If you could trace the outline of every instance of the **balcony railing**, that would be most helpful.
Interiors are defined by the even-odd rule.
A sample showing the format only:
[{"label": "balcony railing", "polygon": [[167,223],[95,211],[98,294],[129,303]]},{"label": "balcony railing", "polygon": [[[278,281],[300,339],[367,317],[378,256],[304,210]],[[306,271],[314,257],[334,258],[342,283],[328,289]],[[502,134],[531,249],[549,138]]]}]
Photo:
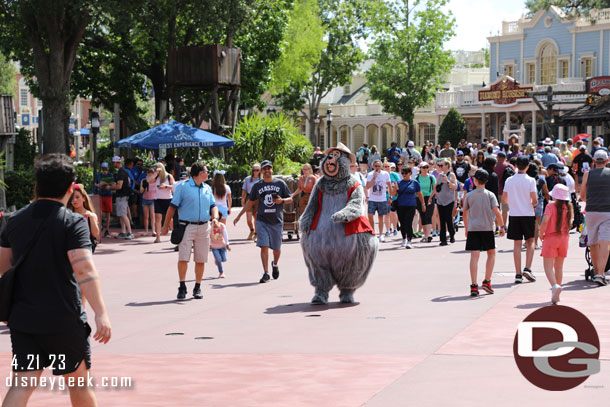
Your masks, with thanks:
[{"label": "balcony railing", "polygon": [[[591,10],[590,14],[586,16],[582,16],[578,18],[575,24],[577,26],[586,26],[598,24],[610,23],[610,7],[605,9],[595,10]],[[523,32],[522,24],[532,20],[530,19],[523,18],[516,21],[502,22],[502,35],[507,35],[519,33]]]},{"label": "balcony railing", "polygon": [[[460,89],[448,92],[438,92],[436,96],[436,109],[448,109],[453,107],[458,108],[476,106],[483,104],[478,99],[478,91],[482,89],[481,87],[474,88],[470,87],[464,89]],[[582,91],[583,95],[555,95],[553,100],[579,103],[585,101],[585,84],[581,78],[566,78],[567,83],[563,83],[552,85],[554,91]],[[547,90],[548,85],[534,85],[534,92],[543,92]],[[538,100],[542,101],[546,100],[546,96],[537,96]]]}]

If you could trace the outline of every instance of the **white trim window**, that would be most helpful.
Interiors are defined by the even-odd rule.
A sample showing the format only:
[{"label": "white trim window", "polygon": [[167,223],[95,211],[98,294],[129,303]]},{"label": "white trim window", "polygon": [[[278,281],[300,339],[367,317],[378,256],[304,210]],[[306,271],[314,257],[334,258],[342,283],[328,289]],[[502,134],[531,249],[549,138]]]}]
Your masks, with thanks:
[{"label": "white trim window", "polygon": [[435,138],[435,125],[430,123],[425,123],[423,127],[423,141],[430,141],[434,142]]},{"label": "white trim window", "polygon": [[509,60],[507,61],[503,61],[502,68],[502,74],[518,80],[516,77],[517,68],[514,60]]},{"label": "white trim window", "polygon": [[20,94],[19,92],[20,100],[20,106],[24,107],[28,107],[29,105],[29,93],[27,88],[20,88]]},{"label": "white trim window", "polygon": [[545,43],[540,50],[539,58],[540,62],[540,85],[551,85],[557,83],[557,50],[555,46],[551,43]]},{"label": "white trim window", "polygon": [[569,78],[570,76],[570,62],[569,64],[570,59],[568,58],[561,58],[559,59],[558,60],[558,78]]},{"label": "white trim window", "polygon": [[587,78],[592,77],[596,75],[597,59],[592,52],[586,54],[582,54],[579,60],[579,76],[582,78]]},{"label": "white trim window", "polygon": [[528,84],[535,84],[536,80],[536,66],[535,62],[530,62],[525,64],[525,83]]}]

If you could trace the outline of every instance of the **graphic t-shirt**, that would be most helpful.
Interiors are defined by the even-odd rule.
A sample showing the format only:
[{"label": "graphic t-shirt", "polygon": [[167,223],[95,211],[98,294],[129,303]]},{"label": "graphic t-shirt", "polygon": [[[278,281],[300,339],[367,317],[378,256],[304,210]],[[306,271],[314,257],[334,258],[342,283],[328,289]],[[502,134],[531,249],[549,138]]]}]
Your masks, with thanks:
[{"label": "graphic t-shirt", "polygon": [[453,166],[455,174],[457,179],[460,183],[464,183],[468,177],[469,172],[471,168],[470,164],[469,163],[465,161],[459,162],[456,161]]},{"label": "graphic t-shirt", "polygon": [[270,225],[282,224],[283,220],[283,204],[275,204],[273,201],[273,194],[277,194],[282,198],[287,198],[290,196],[290,192],[285,182],[280,179],[273,179],[273,181],[269,182],[262,180],[256,183],[252,188],[249,199],[253,201],[258,200],[257,219]]},{"label": "graphic t-shirt", "polygon": [[[387,190],[387,184],[391,181],[390,176],[386,171],[381,170],[378,174],[372,187],[370,188],[369,201],[378,202],[386,202],[387,200],[386,196]],[[371,171],[367,176],[367,183],[372,182],[375,172],[376,171]]]}]

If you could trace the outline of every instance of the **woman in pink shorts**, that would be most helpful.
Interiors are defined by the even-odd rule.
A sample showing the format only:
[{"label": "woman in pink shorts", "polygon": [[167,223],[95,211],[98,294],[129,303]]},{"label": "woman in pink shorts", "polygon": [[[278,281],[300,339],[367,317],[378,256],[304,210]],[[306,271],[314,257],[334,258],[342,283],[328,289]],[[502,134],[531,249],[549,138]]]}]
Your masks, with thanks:
[{"label": "woman in pink shorts", "polygon": [[541,254],[543,260],[545,273],[552,289],[552,296],[551,300],[553,304],[559,303],[559,298],[562,288],[563,266],[564,260],[567,255],[569,243],[569,230],[572,223],[573,215],[573,208],[570,202],[570,193],[568,187],[561,184],[556,184],[550,195],[553,201],[548,204],[545,210],[543,221],[540,227],[540,238],[543,242]]}]

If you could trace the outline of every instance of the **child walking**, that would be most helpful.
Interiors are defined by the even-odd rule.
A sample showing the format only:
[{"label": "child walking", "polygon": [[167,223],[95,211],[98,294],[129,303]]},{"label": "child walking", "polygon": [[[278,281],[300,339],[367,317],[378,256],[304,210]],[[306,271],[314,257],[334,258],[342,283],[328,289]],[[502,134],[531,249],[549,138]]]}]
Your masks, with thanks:
[{"label": "child walking", "polygon": [[220,222],[219,221],[217,226],[213,226],[211,232],[210,246],[215,259],[216,264],[218,268],[219,274],[218,278],[224,278],[224,272],[223,268],[222,263],[227,261],[227,250],[230,251],[230,247],[228,235],[226,229],[226,225]]},{"label": "child walking", "polygon": [[552,289],[552,295],[551,300],[553,304],[558,304],[562,288],[563,266],[564,260],[567,255],[569,243],[569,230],[572,223],[573,215],[573,210],[569,188],[562,184],[556,184],[550,194],[553,200],[546,207],[542,223],[540,227],[540,239],[543,241],[541,255],[543,258],[544,270]]},{"label": "child walking", "polygon": [[464,199],[463,217],[466,237],[466,250],[470,252],[470,274],[471,278],[470,295],[474,297],[479,295],[479,289],[477,282],[478,263],[481,251],[487,252],[485,278],[480,287],[489,294],[495,293],[490,282],[495,262],[495,257],[494,214],[496,221],[500,225],[500,235],[504,235],[505,230],[496,195],[484,188],[489,178],[489,173],[483,169],[479,169],[473,174],[475,189],[469,192]]}]

